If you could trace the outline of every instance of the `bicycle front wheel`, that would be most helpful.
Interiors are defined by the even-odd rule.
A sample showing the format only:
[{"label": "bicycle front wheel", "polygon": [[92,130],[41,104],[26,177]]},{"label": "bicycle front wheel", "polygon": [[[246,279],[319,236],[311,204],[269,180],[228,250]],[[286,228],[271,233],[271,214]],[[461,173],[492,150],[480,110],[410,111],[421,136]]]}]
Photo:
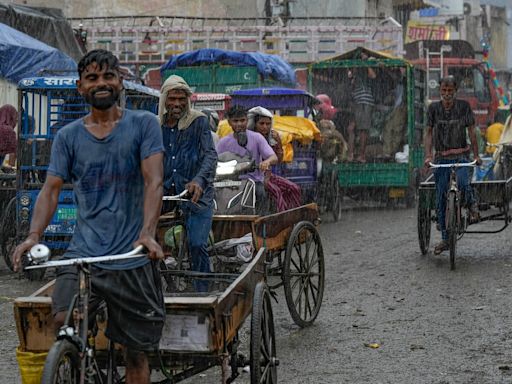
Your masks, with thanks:
[{"label": "bicycle front wheel", "polygon": [[54,343],[50,350],[46,359],[41,380],[41,384],[48,384],[67,383],[72,384],[79,383],[80,375],[80,359],[78,350],[76,346],[67,340],[63,339]]},{"label": "bicycle front wheel", "polygon": [[455,192],[449,192],[448,196],[447,215],[447,226],[449,246],[450,258],[450,269],[453,270],[455,269],[455,265],[456,247],[458,232],[457,223],[457,200]]}]

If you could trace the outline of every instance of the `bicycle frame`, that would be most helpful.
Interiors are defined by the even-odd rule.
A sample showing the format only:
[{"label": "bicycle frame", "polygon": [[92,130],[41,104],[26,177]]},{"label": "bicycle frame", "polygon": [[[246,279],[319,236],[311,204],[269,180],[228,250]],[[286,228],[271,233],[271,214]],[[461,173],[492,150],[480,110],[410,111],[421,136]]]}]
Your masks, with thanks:
[{"label": "bicycle frame", "polygon": [[[50,261],[43,263],[26,267],[25,269],[32,269],[68,266],[72,265],[77,267],[78,275],[78,291],[73,298],[68,308],[64,324],[59,331],[56,340],[58,342],[65,339],[75,346],[79,353],[80,367],[80,371],[79,384],[95,382],[93,377],[99,374],[99,368],[95,356],[95,351],[94,340],[89,334],[91,328],[89,322],[89,303],[91,288],[90,272],[88,266],[95,263],[108,261],[121,260],[146,256],[146,254],[140,253],[144,250],[142,245],[133,250],[124,254]],[[112,347],[110,347],[108,359],[109,363],[107,367],[107,384],[113,384]]]},{"label": "bicycle frame", "polygon": [[455,267],[455,263],[456,243],[463,235],[469,223],[469,220],[467,220],[468,214],[464,215],[464,221],[461,212],[461,193],[458,187],[457,173],[457,169],[461,167],[472,167],[476,166],[476,160],[468,163],[437,164],[429,163],[431,168],[450,168],[450,176],[448,190],[446,196],[446,209],[447,213],[445,217],[446,223],[446,230],[448,234],[450,255],[450,263],[452,271]]}]

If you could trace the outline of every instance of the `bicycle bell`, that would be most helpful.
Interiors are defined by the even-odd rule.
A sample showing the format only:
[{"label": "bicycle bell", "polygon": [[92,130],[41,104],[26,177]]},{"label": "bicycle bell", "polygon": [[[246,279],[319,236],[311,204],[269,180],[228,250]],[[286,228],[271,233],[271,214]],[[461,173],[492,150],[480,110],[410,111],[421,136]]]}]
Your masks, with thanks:
[{"label": "bicycle bell", "polygon": [[30,250],[27,255],[28,260],[30,264],[40,264],[44,263],[48,261],[50,257],[50,251],[48,247],[46,245],[42,244],[35,244]]}]

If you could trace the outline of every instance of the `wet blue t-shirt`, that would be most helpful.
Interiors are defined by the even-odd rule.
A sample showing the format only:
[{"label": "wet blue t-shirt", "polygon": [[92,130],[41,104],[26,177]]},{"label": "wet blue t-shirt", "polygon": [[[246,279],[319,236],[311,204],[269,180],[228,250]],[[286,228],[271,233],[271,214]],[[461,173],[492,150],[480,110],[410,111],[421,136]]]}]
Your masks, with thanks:
[{"label": "wet blue t-shirt", "polygon": [[[73,184],[75,203],[77,207],[77,224],[65,257],[86,257],[125,253],[133,249],[133,243],[138,239],[143,223],[144,182],[141,170],[141,161],[152,155],[163,152],[161,129],[158,120],[154,114],[143,111],[124,110],[122,117],[109,135],[103,139],[98,139],[87,130],[82,119],[77,120],[60,129],[53,143],[48,173]],[[107,269],[121,270],[139,267],[149,262],[147,258],[136,258],[108,264],[97,265]]]}]

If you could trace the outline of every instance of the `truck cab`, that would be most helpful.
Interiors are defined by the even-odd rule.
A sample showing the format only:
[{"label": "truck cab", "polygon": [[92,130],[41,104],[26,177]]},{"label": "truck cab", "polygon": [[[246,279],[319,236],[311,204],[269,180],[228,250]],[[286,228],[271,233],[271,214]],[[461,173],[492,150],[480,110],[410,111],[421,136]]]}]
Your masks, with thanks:
[{"label": "truck cab", "polygon": [[487,127],[494,122],[499,102],[495,86],[490,76],[486,64],[476,59],[474,49],[467,41],[459,40],[438,41],[434,40],[420,40],[405,45],[406,57],[412,64],[426,71],[427,97],[428,102],[439,100],[439,82],[440,78],[451,75],[457,80],[458,86],[457,98],[468,101],[473,111],[478,126],[483,134]]}]

